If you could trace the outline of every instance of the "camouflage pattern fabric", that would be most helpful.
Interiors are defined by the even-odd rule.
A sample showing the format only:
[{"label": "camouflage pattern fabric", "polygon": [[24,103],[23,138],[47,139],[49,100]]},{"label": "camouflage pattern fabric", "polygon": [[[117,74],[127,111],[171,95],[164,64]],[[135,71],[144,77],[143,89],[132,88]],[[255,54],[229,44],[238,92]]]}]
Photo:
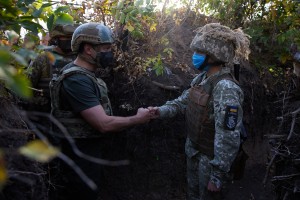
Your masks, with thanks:
[{"label": "camouflage pattern fabric", "polygon": [[77,52],[79,49],[80,44],[84,42],[96,45],[106,43],[111,44],[115,41],[114,40],[112,36],[112,31],[106,26],[100,23],[90,22],[91,23],[86,23],[79,26],[74,32],[72,36],[71,46],[73,52]]},{"label": "camouflage pattern fabric", "polygon": [[46,53],[44,53],[36,57],[36,59],[32,62],[30,64],[28,68],[27,69],[27,74],[29,78],[31,81],[33,87],[36,88],[41,78],[50,78],[51,70],[51,66],[52,66],[49,58]]},{"label": "camouflage pattern fabric", "polygon": [[52,74],[58,74],[61,69],[67,64],[75,60],[76,56],[75,54],[66,55],[62,55],[55,52],[45,52],[37,57],[29,66],[27,69],[27,74],[32,83],[33,88],[41,89],[43,88],[37,88],[41,79],[49,79],[49,83],[52,77]]},{"label": "camouflage pattern fabric", "polygon": [[[203,200],[210,199],[207,189],[208,181],[212,181],[217,187],[222,187],[222,186],[228,178],[231,165],[237,154],[240,146],[240,133],[241,129],[243,112],[242,109],[243,97],[244,99],[243,93],[240,87],[232,81],[228,80],[221,80],[216,85],[212,91],[213,98],[209,103],[213,109],[209,109],[211,113],[208,113],[210,117],[214,119],[215,125],[214,158],[210,159],[205,155],[200,153],[198,149],[193,145],[191,140],[187,138],[185,149],[187,157],[188,195],[190,200]],[[173,101],[169,101],[164,105],[159,108],[160,116],[161,118],[172,117],[179,113],[185,113],[190,88],[182,93],[182,95]],[[238,110],[237,124],[234,130],[226,130],[224,124],[226,110],[227,106],[236,106]],[[230,68],[222,68],[222,70],[207,78],[206,72],[200,74],[192,81],[191,86],[198,85],[202,85],[212,78],[226,73],[230,73]]]},{"label": "camouflage pattern fabric", "polygon": [[222,25],[218,23],[211,23],[199,28],[196,31],[197,33],[190,45],[191,49],[194,51],[198,51],[211,56],[214,60],[219,61],[230,64],[239,64],[243,59],[247,59],[250,52],[249,45],[250,43],[248,35],[244,34],[242,30],[240,29],[231,30],[229,27]]},{"label": "camouflage pattern fabric", "polygon": [[26,71],[28,77],[32,84],[33,88],[40,91],[34,91],[34,97],[29,103],[34,110],[41,111],[49,112],[51,108],[50,101],[50,97],[49,84],[53,74],[57,74],[65,65],[71,62],[75,59],[75,54],[65,55],[61,55],[54,52],[45,52],[38,56],[35,60],[31,62]]},{"label": "camouflage pattern fabric", "polygon": [[75,30],[79,25],[78,24],[70,25],[66,25],[56,24],[58,25],[54,25],[53,29],[51,30],[49,35],[52,39],[59,36],[65,36],[65,37],[69,36],[71,37]]}]

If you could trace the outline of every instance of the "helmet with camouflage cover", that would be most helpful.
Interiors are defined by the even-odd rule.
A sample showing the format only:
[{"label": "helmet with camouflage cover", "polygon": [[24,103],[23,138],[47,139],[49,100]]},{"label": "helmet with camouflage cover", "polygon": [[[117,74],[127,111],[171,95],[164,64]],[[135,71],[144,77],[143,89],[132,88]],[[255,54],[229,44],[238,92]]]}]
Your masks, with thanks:
[{"label": "helmet with camouflage cover", "polygon": [[112,35],[112,31],[106,26],[100,23],[96,23],[90,22],[92,23],[88,23],[80,25],[75,31],[72,37],[71,45],[72,49],[73,52],[77,52],[79,48],[81,43],[87,43],[96,45],[99,44],[110,44],[114,42]]},{"label": "helmet with camouflage cover", "polygon": [[72,24],[74,25],[68,24],[69,25],[56,24],[52,29],[49,34],[50,38],[53,39],[53,38],[61,36],[72,37],[72,35],[77,27],[80,25],[76,24]]},{"label": "helmet with camouflage cover", "polygon": [[199,28],[196,30],[197,34],[192,41],[190,46],[193,51],[198,51],[204,53],[208,55],[215,60],[226,63],[231,63],[238,64],[243,59],[248,59],[248,55],[250,54],[249,44],[250,46],[249,36],[243,33],[241,29],[232,30],[228,27],[221,25],[218,23],[211,23]]}]

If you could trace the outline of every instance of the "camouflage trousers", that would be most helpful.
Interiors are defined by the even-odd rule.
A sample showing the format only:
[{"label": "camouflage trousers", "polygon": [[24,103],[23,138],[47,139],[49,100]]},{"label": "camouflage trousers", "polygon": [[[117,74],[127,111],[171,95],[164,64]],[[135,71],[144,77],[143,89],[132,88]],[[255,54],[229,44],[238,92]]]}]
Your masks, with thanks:
[{"label": "camouflage trousers", "polygon": [[207,188],[208,183],[210,179],[211,165],[209,164],[210,160],[209,158],[190,146],[191,142],[188,138],[186,143],[187,165],[187,179],[188,187],[187,196],[187,200],[218,200],[222,199],[221,197],[221,193],[213,193],[208,191]]}]

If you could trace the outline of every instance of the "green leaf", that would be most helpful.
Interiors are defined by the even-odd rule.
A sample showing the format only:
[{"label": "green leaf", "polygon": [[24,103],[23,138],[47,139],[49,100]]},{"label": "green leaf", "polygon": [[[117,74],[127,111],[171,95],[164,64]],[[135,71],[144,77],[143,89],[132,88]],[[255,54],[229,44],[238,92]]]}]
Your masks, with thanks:
[{"label": "green leaf", "polygon": [[129,24],[126,26],[128,31],[131,32],[134,30],[134,27]]},{"label": "green leaf", "polygon": [[135,29],[135,30],[131,32],[134,37],[138,38],[142,38],[144,36],[142,32],[139,30]]},{"label": "green leaf", "polygon": [[156,75],[158,76],[163,74],[163,68],[161,67],[157,67],[155,70]]},{"label": "green leaf", "polygon": [[53,12],[56,14],[58,14],[65,11],[69,11],[70,8],[67,6],[61,6],[63,7],[59,7]]},{"label": "green leaf", "polygon": [[111,8],[111,15],[114,16],[116,15],[117,10],[115,8]]},{"label": "green leaf", "polygon": [[136,23],[140,23],[140,21],[138,19],[131,15],[130,17],[130,21],[131,20]]},{"label": "green leaf", "polygon": [[32,13],[32,16],[36,18],[39,18],[41,14],[42,13],[44,8],[42,6],[40,9],[36,10]]},{"label": "green leaf", "polygon": [[24,1],[26,5],[32,4],[35,0],[26,0]]},{"label": "green leaf", "polygon": [[125,15],[122,11],[120,19],[120,23],[123,24],[125,23]]},{"label": "green leaf", "polygon": [[50,7],[51,6],[55,4],[56,3],[48,3],[44,4],[40,7],[43,8]]},{"label": "green leaf", "polygon": [[130,13],[130,17],[131,15],[132,17],[137,15],[139,12],[136,8],[134,11],[133,9]]},{"label": "green leaf", "polygon": [[37,161],[42,162],[44,163],[49,161],[58,155],[59,151],[58,149],[52,146],[46,144],[42,141],[40,140],[36,140],[28,143],[24,146],[19,149],[19,151],[21,154],[30,158]]},{"label": "green leaf", "polygon": [[20,35],[21,27],[19,24],[15,24],[9,27],[18,34]]},{"label": "green leaf", "polygon": [[23,13],[27,13],[29,10],[29,8],[24,6],[23,6],[19,8]]},{"label": "green leaf", "polygon": [[23,74],[16,74],[12,76],[12,83],[8,85],[16,94],[25,98],[28,98],[32,96],[32,90],[28,87],[31,85],[29,79]]},{"label": "green leaf", "polygon": [[0,7],[5,6],[3,7],[8,7],[12,6],[12,0],[0,0],[0,5],[3,5]]},{"label": "green leaf", "polygon": [[52,15],[50,15],[47,21],[47,27],[49,31],[51,31],[54,23],[54,19],[55,17],[53,13]]},{"label": "green leaf", "polygon": [[24,21],[19,22],[22,27],[32,32],[37,34],[38,33],[38,29],[42,29],[44,28],[40,25],[34,22],[28,20],[24,20]]},{"label": "green leaf", "polygon": [[143,1],[142,0],[138,0],[135,2],[135,6],[138,7],[142,5]]},{"label": "green leaf", "polygon": [[10,62],[10,55],[8,50],[6,51],[7,50],[2,50],[1,48],[0,53],[0,67],[3,67],[9,64]]},{"label": "green leaf", "polygon": [[61,14],[57,17],[57,18],[55,22],[55,24],[73,24],[73,17],[68,14],[64,13],[63,13]]},{"label": "green leaf", "polygon": [[129,19],[129,15],[127,14],[124,21],[125,23],[126,24],[127,24]]},{"label": "green leaf", "polygon": [[28,64],[22,56],[16,53],[12,52],[10,52],[10,55],[20,64],[24,66],[27,66]]},{"label": "green leaf", "polygon": [[115,14],[115,19],[120,21],[120,11],[118,9]]},{"label": "green leaf", "polygon": [[122,11],[127,14],[127,13],[131,12],[134,8],[133,6],[129,6]]},{"label": "green leaf", "polygon": [[25,20],[30,21],[36,17],[30,16],[21,16],[19,17],[20,21],[24,21]]},{"label": "green leaf", "polygon": [[32,96],[32,90],[28,87],[31,85],[29,80],[28,79],[21,70],[19,70],[17,71],[14,67],[7,65],[5,66],[0,66],[0,77],[3,77],[5,82],[6,86],[13,91],[18,95],[25,98],[28,98]]},{"label": "green leaf", "polygon": [[124,5],[124,1],[119,1],[117,7],[117,9],[121,10],[122,8],[123,10]]}]

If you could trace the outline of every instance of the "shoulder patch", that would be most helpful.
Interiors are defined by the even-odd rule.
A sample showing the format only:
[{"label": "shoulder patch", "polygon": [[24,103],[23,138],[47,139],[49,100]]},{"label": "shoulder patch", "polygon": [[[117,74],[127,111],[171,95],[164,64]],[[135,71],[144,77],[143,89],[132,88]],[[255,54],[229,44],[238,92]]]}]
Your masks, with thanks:
[{"label": "shoulder patch", "polygon": [[238,107],[236,106],[227,106],[226,108],[224,124],[224,128],[227,130],[229,130],[233,131],[235,128],[237,124],[238,114]]}]

